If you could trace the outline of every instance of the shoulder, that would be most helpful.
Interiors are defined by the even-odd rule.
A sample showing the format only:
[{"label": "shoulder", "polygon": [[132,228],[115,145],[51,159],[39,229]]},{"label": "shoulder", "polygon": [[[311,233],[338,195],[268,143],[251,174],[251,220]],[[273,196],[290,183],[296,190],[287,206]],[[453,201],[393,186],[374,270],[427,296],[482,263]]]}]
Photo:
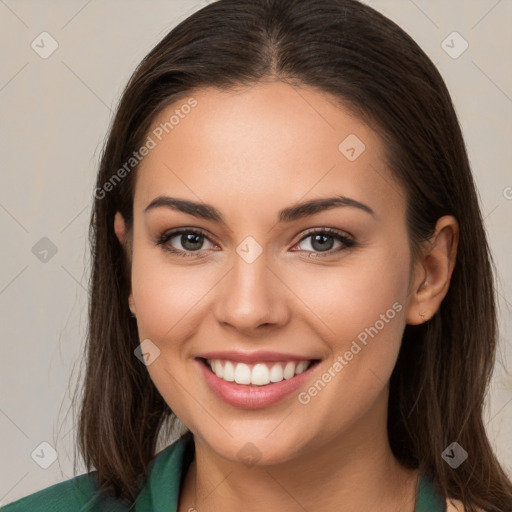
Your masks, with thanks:
[{"label": "shoulder", "polygon": [[[446,507],[446,512],[465,512],[465,509],[461,501],[452,498],[448,498],[446,502],[447,508]],[[486,511],[480,508],[475,509],[479,512],[486,512]]]},{"label": "shoulder", "polygon": [[[99,493],[96,476],[96,472],[90,472],[56,484],[29,495],[9,504],[0,507],[0,512],[60,512],[67,511],[94,512],[127,512],[131,505]],[[179,439],[157,454],[153,459],[148,469],[149,477],[137,500],[150,503],[154,498],[155,492],[159,493],[163,489],[171,490],[178,487],[182,459],[186,445],[186,439]]]},{"label": "shoulder", "polygon": [[36,492],[0,508],[0,512],[20,512],[24,511],[39,512],[59,512],[65,510],[81,510],[86,511],[93,510],[93,506],[97,503],[97,488],[94,473],[88,473],[51,486]]}]

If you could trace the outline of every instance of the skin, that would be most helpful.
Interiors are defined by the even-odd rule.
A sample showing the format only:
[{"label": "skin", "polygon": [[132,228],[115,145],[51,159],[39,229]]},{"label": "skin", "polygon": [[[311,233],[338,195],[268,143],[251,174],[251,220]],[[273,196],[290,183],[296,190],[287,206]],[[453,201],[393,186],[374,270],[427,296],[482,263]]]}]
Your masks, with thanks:
[{"label": "skin", "polygon": [[[391,452],[386,432],[389,380],[397,358],[405,325],[422,323],[436,312],[447,292],[454,265],[458,238],[457,221],[449,215],[438,220],[436,231],[418,262],[411,261],[405,217],[405,193],[385,164],[383,143],[377,133],[321,92],[280,82],[264,82],[231,91],[206,88],[193,92],[198,105],[144,158],[136,174],[133,232],[127,232],[121,213],[117,212],[114,228],[121,244],[131,241],[132,249],[130,308],[137,318],[140,340],[148,338],[160,349],[160,356],[147,368],[154,383],[172,410],[195,435],[196,454],[180,493],[179,510],[274,511],[333,511],[343,502],[345,510],[414,511],[418,474],[401,466]],[[348,350],[352,341],[398,301],[403,309],[306,405],[299,403],[296,392],[273,406],[248,411],[227,404],[213,394],[198,371],[194,358],[207,350],[278,351],[322,359],[302,390],[306,390]],[[302,201],[329,197],[339,193],[372,207],[376,217],[354,207],[334,208],[287,223],[277,223],[277,211]],[[144,213],[144,208],[159,194],[212,204],[224,215],[227,226],[164,207]],[[201,250],[181,259],[155,243],[167,230],[189,226],[206,232]],[[356,246],[348,248],[333,238],[332,255],[321,258],[312,237],[303,238],[310,229],[330,227],[354,238]],[[355,134],[367,147],[355,161],[349,161],[337,147],[350,134]],[[264,251],[253,263],[247,263],[235,250],[247,236],[252,236]],[[247,466],[236,453],[250,441],[260,452],[258,464]],[[168,119],[184,101],[175,102],[154,120],[153,127]],[[185,250],[178,235],[172,242],[174,248]]]}]

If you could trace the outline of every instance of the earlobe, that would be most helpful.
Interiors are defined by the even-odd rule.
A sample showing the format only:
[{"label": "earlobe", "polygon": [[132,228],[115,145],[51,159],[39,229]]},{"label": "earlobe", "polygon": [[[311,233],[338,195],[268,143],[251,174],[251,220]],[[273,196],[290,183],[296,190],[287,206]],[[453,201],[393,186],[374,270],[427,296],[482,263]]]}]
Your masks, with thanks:
[{"label": "earlobe", "polygon": [[132,313],[133,317],[136,317],[136,310],[132,292],[130,292],[129,297],[129,308]]},{"label": "earlobe", "polygon": [[125,238],[125,228],[126,230],[124,219],[119,211],[117,211],[115,215],[114,224],[114,230],[117,237],[122,246],[124,246]]},{"label": "earlobe", "polygon": [[459,228],[457,220],[452,216],[445,216],[438,219],[435,232],[431,239],[426,243],[424,252],[421,261],[417,263],[417,268],[415,274],[415,286],[412,290],[412,295],[407,314],[406,320],[407,324],[416,325],[426,322],[436,313],[448,291],[451,278],[455,264],[458,244]]}]

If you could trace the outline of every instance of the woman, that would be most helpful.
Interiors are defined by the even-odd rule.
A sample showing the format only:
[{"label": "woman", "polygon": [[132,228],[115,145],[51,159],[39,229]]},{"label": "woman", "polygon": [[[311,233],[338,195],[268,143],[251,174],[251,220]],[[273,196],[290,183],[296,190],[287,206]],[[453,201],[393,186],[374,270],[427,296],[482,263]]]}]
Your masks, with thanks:
[{"label": "woman", "polygon": [[[354,0],[219,0],[181,22],[145,57],[126,87],[105,145],[97,180],[91,230],[93,258],[86,375],[79,424],[79,448],[90,472],[10,504],[3,510],[117,510],[156,511],[269,510],[512,511],[512,484],[491,449],[482,420],[482,408],[493,365],[497,334],[492,262],[462,135],[446,86],[432,62],[409,36],[383,15]],[[177,417],[186,428],[178,440],[157,454],[157,441],[165,441]]]}]

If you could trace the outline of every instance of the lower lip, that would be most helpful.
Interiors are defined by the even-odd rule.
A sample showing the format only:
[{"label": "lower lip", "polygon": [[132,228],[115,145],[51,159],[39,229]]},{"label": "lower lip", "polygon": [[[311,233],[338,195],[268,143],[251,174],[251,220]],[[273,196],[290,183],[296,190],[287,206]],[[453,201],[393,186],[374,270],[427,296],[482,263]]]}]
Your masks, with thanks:
[{"label": "lower lip", "polygon": [[313,369],[318,365],[318,361],[313,362],[307,370],[289,379],[285,379],[277,383],[272,383],[264,386],[252,385],[244,385],[226,381],[218,377],[206,365],[202,359],[195,359],[206,381],[213,393],[227,403],[233,406],[246,409],[257,409],[270,406],[279,402],[297,390],[305,381],[310,375]]}]

